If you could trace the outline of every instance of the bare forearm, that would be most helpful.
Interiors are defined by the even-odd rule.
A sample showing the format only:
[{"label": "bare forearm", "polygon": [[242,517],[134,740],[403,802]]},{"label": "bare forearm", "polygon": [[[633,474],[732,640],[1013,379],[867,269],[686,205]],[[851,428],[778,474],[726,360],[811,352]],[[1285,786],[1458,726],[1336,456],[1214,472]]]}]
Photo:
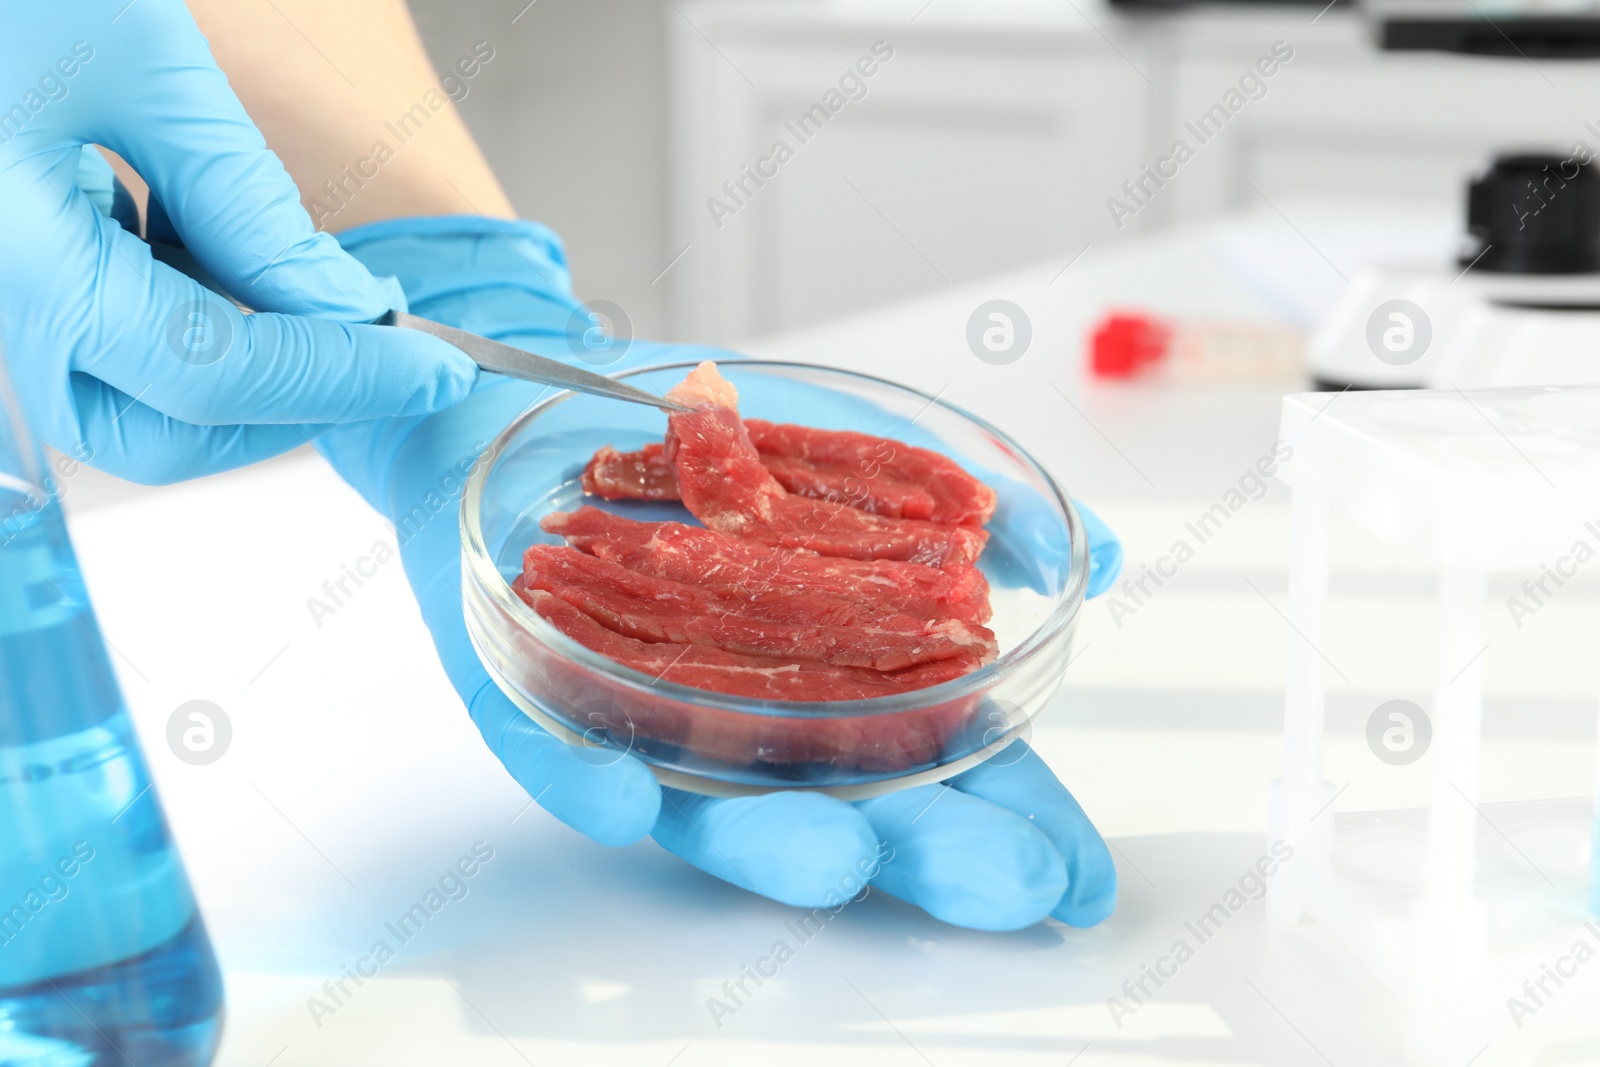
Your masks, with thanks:
[{"label": "bare forearm", "polygon": [[[211,42],[214,55],[271,148],[280,156],[320,227],[336,232],[364,223],[396,217],[465,213],[510,217],[513,209],[432,68],[403,0],[187,0],[192,13]],[[467,56],[469,66],[483,58]]]}]

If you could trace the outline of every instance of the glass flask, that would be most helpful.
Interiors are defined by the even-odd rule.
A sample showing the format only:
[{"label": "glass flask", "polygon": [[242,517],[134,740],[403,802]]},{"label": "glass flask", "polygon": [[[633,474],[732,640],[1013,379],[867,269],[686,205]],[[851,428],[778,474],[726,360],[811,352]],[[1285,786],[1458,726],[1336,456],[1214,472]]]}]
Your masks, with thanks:
[{"label": "glass flask", "polygon": [[73,464],[50,471],[29,434],[0,358],[0,1065],[7,1067],[199,1067],[213,1060],[224,1014],[220,972],[98,630],[60,509],[61,479]]}]

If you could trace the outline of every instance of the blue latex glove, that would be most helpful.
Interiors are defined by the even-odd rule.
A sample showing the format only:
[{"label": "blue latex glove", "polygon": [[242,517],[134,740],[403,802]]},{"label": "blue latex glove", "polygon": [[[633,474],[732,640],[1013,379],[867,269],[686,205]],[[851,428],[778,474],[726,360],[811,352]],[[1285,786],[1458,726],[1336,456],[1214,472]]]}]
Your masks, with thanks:
[{"label": "blue latex glove", "polygon": [[[314,232],[292,181],[244,112],[181,0],[7,4],[0,46],[0,181],[0,336],[14,381],[38,435],[119,475],[142,482],[167,482],[246,464],[300,445],[323,424],[431,411],[462,399],[475,381],[475,367],[455,349],[429,336],[356,325],[405,304],[394,279],[376,279],[326,234]],[[123,156],[151,186],[151,236],[165,241],[163,253],[261,314],[246,315],[187,275],[157,259],[138,233],[132,202],[115,183],[106,164],[87,144],[102,144]]]},{"label": "blue latex glove", "polygon": [[[458,525],[451,505],[402,546],[404,566],[447,672],[486,741],[515,779],[553,815],[597,841],[622,846],[650,834],[664,847],[709,873],[787,904],[814,907],[837,903],[841,886],[859,886],[867,870],[876,886],[954,924],[993,930],[1022,928],[1050,915],[1073,925],[1089,926],[1107,917],[1115,901],[1116,875],[1108,850],[1079,806],[1036,755],[1019,741],[999,758],[942,784],[852,804],[812,793],[782,792],[742,799],[714,799],[662,787],[638,758],[566,745],[531,722],[492,683],[469,643],[462,616]],[[398,276],[416,313],[551,355],[574,349],[567,326],[576,307],[559,243],[547,229],[530,223],[449,218],[393,221],[344,233],[344,246],[376,272]],[[487,375],[467,401],[441,414],[343,427],[324,433],[317,446],[365,497],[392,520],[412,512],[420,501],[455,504],[464,472],[489,439],[543,390]],[[636,343],[609,371],[648,363],[728,357],[705,348]]]}]

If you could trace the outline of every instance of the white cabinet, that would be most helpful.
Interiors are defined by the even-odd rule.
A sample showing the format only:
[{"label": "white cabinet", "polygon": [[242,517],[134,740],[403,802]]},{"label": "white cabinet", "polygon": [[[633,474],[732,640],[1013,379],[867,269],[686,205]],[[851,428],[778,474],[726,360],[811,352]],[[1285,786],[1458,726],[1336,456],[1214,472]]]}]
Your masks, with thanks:
[{"label": "white cabinet", "polygon": [[[672,119],[668,256],[684,254],[663,277],[674,335],[704,341],[735,342],[1031,261],[1064,265],[1085,246],[1267,200],[1275,205],[1307,194],[1457,204],[1470,169],[1495,148],[1534,147],[1566,151],[1579,139],[1599,155],[1600,91],[1600,63],[1377,52],[1363,21],[1343,9],[1206,7],[1179,14],[1122,15],[1091,4],[989,6],[937,0],[912,23],[919,4],[739,3],[710,0],[668,14]],[[895,55],[873,75],[865,98],[845,104],[818,136],[800,145],[783,124],[822,99],[844,71],[882,39]],[[1185,125],[1221,101],[1278,41],[1294,55],[1203,145]],[[706,203],[781,138],[793,141],[794,157],[718,226]],[[1147,181],[1148,202],[1117,228],[1108,203],[1183,137],[1196,154],[1159,188]]]},{"label": "white cabinet", "polygon": [[[951,26],[932,20],[822,19],[813,7],[775,10],[760,4],[688,6],[675,31],[672,254],[689,249],[667,274],[677,335],[723,343],[816,320],[1084,246],[1100,223],[1105,195],[1137,165],[1153,89],[1087,26]],[[820,131],[802,143],[792,123],[827,94],[876,41],[894,53],[865,83],[865,96],[845,102]],[[778,141],[794,152],[760,188],[747,179],[742,204],[723,192]],[[714,198],[737,210],[732,216],[707,203]]]},{"label": "white cabinet", "polygon": [[1267,95],[1244,108],[1189,166],[1156,220],[1165,223],[1187,220],[1256,201],[1261,194],[1272,200],[1307,193],[1389,199],[1461,202],[1467,177],[1495,149],[1530,147],[1566,151],[1580,138],[1600,154],[1600,137],[1584,128],[1587,119],[1600,119],[1600,63],[1376,52],[1363,23],[1331,12],[1312,27],[1309,14],[1296,21],[1235,14],[1188,18],[1171,28],[1173,67],[1162,75],[1163,91],[1170,91],[1173,111],[1168,130],[1204,111],[1275,38],[1289,42],[1295,57],[1269,82]]}]

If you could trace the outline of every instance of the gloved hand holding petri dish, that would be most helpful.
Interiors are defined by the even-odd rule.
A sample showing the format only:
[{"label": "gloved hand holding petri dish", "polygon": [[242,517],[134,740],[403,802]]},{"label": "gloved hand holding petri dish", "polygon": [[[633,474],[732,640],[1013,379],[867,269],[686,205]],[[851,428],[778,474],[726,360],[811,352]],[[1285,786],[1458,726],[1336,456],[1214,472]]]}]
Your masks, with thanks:
[{"label": "gloved hand holding petri dish", "polygon": [[[996,493],[979,568],[992,590],[994,661],[935,687],[846,702],[755,701],[649,677],[567,639],[515,593],[528,547],[565,541],[539,525],[553,514],[602,504],[646,521],[690,519],[677,501],[617,501],[583,495],[583,472],[602,447],[630,453],[665,441],[667,417],[652,409],[584,396],[554,397],[555,391],[486,374],[469,399],[446,412],[335,428],[318,439],[318,449],[397,527],[404,566],[446,670],[488,745],[529,795],[554,816],[602,844],[625,845],[649,835],[683,859],[731,883],[788,904],[816,908],[869,865],[872,885],[952,923],[983,929],[1016,929],[1050,916],[1079,927],[1103,921],[1116,901],[1116,874],[1109,851],[1080,806],[1021,737],[1060,677],[1079,605],[1115,577],[1121,549],[1102,523],[1070,500],[1014,443],[980,421],[891,382],[824,368],[743,361],[725,350],[635,342],[608,370],[662,394],[707,359],[739,390],[741,412],[755,420],[869,434],[947,455]],[[398,276],[417,314],[549,356],[570,343],[568,321],[582,310],[571,293],[558,240],[542,226],[457,217],[380,222],[342,234],[342,244],[376,273]],[[897,718],[920,740],[897,748],[880,726]],[[765,760],[759,748],[786,738],[812,748]],[[463,493],[462,522],[433,505]]]}]

